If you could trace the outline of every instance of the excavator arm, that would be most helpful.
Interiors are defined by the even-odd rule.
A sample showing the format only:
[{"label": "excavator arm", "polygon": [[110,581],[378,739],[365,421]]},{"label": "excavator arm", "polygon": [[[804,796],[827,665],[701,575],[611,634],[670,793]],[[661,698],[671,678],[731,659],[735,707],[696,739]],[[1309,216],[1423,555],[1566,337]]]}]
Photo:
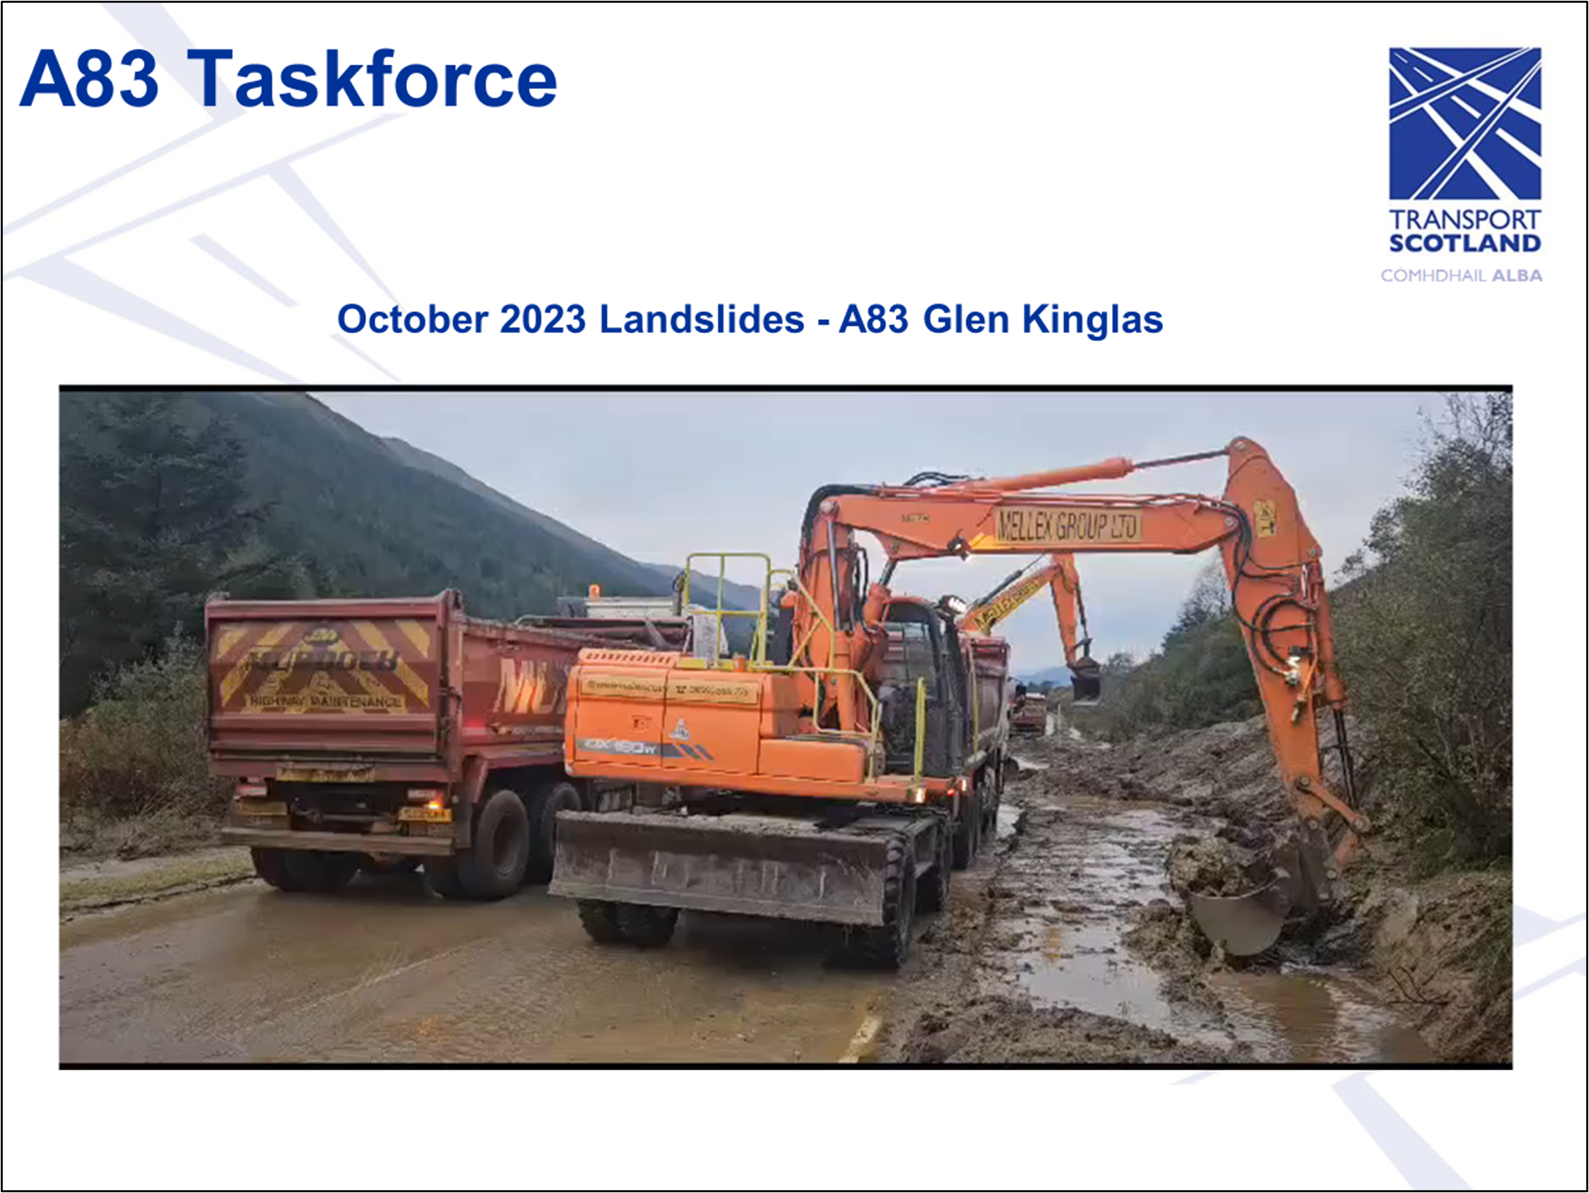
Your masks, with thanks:
[{"label": "excavator arm", "polygon": [[[1234,610],[1253,666],[1286,796],[1298,816],[1298,829],[1276,853],[1275,879],[1248,897],[1194,900],[1193,911],[1206,932],[1233,953],[1257,952],[1272,942],[1291,906],[1317,906],[1333,899],[1340,872],[1370,824],[1358,808],[1344,721],[1345,690],[1336,668],[1332,628],[1319,546],[1304,521],[1294,491],[1259,444],[1239,437],[1218,451],[1138,463],[1118,457],[1095,464],[1005,478],[939,478],[901,486],[830,486],[814,494],[803,523],[798,572],[801,600],[795,612],[795,633],[806,663],[840,677],[810,692],[818,722],[848,730],[865,729],[870,710],[847,676],[870,674],[878,656],[893,570],[905,560],[978,554],[1055,553],[1192,553],[1218,548],[1223,559]],[[1222,496],[1062,494],[1051,490],[1077,482],[1124,478],[1145,469],[1223,456],[1228,466]],[[1316,719],[1326,707],[1333,716],[1344,781],[1341,793],[1325,781]],[[888,560],[877,583],[870,582],[857,532],[875,535]]]},{"label": "excavator arm", "polygon": [[1073,555],[1068,552],[1054,552],[1013,573],[997,587],[969,607],[958,619],[960,631],[987,634],[1045,586],[1050,590],[1067,666],[1072,672],[1072,700],[1079,705],[1096,703],[1100,693],[1099,666],[1092,657],[1079,579]]}]

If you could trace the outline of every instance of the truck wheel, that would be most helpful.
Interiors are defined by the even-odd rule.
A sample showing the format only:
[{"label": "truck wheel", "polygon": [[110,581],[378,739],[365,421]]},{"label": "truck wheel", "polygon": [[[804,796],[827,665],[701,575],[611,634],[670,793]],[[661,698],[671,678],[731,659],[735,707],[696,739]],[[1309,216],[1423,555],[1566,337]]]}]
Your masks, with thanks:
[{"label": "truck wheel", "polygon": [[925,874],[925,880],[918,886],[916,910],[924,912],[938,912],[947,907],[953,862],[953,850],[949,824],[945,820],[937,829],[934,863]]},{"label": "truck wheel", "polygon": [[969,867],[974,861],[980,846],[982,816],[980,809],[980,793],[972,792],[962,796],[960,814],[955,826],[952,855],[954,869],[963,870]]},{"label": "truck wheel", "polygon": [[278,890],[290,892],[304,890],[288,861],[289,850],[253,847],[250,851],[256,875]]},{"label": "truck wheel", "polygon": [[615,907],[615,920],[623,940],[640,948],[653,948],[665,946],[674,934],[679,912],[677,908],[625,903],[617,903]]},{"label": "truck wheel", "polygon": [[287,851],[286,867],[297,885],[295,889],[325,893],[333,893],[346,887],[359,870],[360,857],[355,853],[304,851]]},{"label": "truck wheel", "polygon": [[601,945],[619,943],[623,937],[617,919],[617,905],[611,902],[599,900],[577,900],[577,906],[580,923],[589,937]]},{"label": "truck wheel", "polygon": [[430,858],[425,861],[423,879],[426,889],[439,898],[450,900],[464,899],[466,895],[455,860],[450,858]]},{"label": "truck wheel", "polygon": [[880,926],[845,927],[841,957],[846,962],[894,971],[903,966],[908,957],[916,893],[914,854],[903,837],[890,838],[885,860],[883,914],[884,923]]},{"label": "truck wheel", "polygon": [[500,899],[515,892],[523,880],[529,856],[529,820],[523,799],[511,789],[499,788],[487,797],[476,818],[470,849],[457,860],[458,874],[465,892],[472,897],[480,899]]},{"label": "truck wheel", "polygon": [[996,785],[990,776],[985,775],[980,791],[983,812],[981,830],[982,840],[991,840],[996,834],[997,816],[999,801]]},{"label": "truck wheel", "polygon": [[560,810],[580,811],[581,801],[578,789],[571,782],[559,781],[533,794],[526,802],[529,824],[529,859],[524,880],[531,883],[548,883],[552,876],[555,852],[556,818]]}]

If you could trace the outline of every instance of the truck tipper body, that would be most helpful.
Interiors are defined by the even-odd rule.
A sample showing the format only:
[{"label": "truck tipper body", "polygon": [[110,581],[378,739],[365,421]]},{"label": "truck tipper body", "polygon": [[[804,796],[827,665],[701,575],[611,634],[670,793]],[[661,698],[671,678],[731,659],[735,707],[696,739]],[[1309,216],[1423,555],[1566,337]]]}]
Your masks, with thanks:
[{"label": "truck tipper body", "polygon": [[1011,729],[1014,734],[1025,736],[1042,736],[1047,732],[1048,720],[1048,707],[1046,697],[1039,693],[1026,693],[1017,699],[1011,717]]},{"label": "truck tipper body", "polygon": [[289,601],[210,600],[205,609],[208,662],[208,746],[211,773],[235,785],[222,839],[252,848],[260,875],[283,889],[335,889],[362,867],[422,862],[433,887],[442,895],[500,896],[524,879],[549,876],[557,812],[564,810],[598,811],[633,794],[621,785],[570,780],[562,765],[569,672],[583,647],[614,646],[640,650],[688,648],[689,621],[674,617],[546,617],[510,624],[467,617],[461,595],[451,589],[429,598]]}]

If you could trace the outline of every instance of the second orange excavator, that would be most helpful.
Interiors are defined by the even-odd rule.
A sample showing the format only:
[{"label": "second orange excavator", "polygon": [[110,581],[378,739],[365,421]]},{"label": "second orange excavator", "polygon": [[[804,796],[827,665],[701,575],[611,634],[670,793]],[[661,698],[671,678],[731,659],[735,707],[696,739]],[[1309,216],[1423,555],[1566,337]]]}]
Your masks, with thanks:
[{"label": "second orange excavator", "polygon": [[[949,609],[895,597],[889,586],[899,565],[913,560],[982,554],[1192,552],[1219,549],[1266,714],[1285,794],[1296,811],[1296,826],[1275,846],[1273,878],[1240,898],[1193,897],[1191,910],[1204,931],[1231,954],[1251,954],[1272,945],[1290,913],[1329,904],[1368,820],[1358,808],[1320,551],[1289,484],[1257,442],[1239,437],[1215,451],[1141,462],[1120,459],[999,479],[921,473],[901,485],[828,485],[813,494],[800,525],[797,567],[776,570],[766,558],[762,608],[735,614],[757,619],[750,653],[727,659],[603,648],[584,649],[571,676],[565,731],[565,765],[574,775],[628,782],[663,792],[658,808],[612,814],[563,813],[559,818],[552,892],[577,898],[585,928],[597,939],[655,945],[666,941],[681,908],[836,922],[840,951],[857,959],[897,967],[909,949],[913,910],[942,905],[951,869],[971,852],[951,848],[997,804],[1003,765],[984,737],[974,662]],[[1219,457],[1226,461],[1227,480],[1221,497],[1182,492],[1121,496],[1057,491],[1077,482],[1123,478],[1145,470]],[[1325,781],[1316,719],[1332,714],[1345,783],[1339,793]],[[885,560],[874,582],[862,533],[878,542]]]},{"label": "second orange excavator", "polygon": [[1073,555],[1068,552],[1055,552],[1009,574],[998,586],[969,606],[959,619],[960,631],[987,634],[1045,586],[1050,589],[1067,666],[1071,673],[1073,704],[1088,705],[1097,703],[1101,693],[1101,669],[1092,655],[1080,583]]}]

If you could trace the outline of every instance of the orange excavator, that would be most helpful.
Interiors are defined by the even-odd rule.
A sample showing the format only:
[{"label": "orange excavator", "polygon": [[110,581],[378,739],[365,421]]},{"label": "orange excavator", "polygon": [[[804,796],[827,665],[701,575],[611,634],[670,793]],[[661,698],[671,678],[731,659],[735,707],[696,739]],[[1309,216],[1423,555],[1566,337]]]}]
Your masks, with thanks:
[{"label": "orange excavator", "polygon": [[[1368,821],[1358,809],[1320,552],[1289,485],[1259,444],[1241,437],[1215,451],[1135,463],[1123,458],[999,479],[921,473],[901,485],[829,485],[814,493],[802,518],[797,567],[786,572],[767,566],[762,609],[717,613],[757,618],[751,653],[719,660],[681,652],[586,648],[571,676],[565,731],[565,766],[576,776],[632,783],[666,793],[659,806],[599,815],[564,811],[559,817],[552,892],[576,898],[586,931],[598,940],[664,944],[681,908],[839,923],[838,948],[851,958],[896,967],[908,952],[913,911],[942,905],[951,869],[973,852],[954,848],[997,802],[1003,759],[981,732],[973,652],[962,649],[954,614],[940,605],[895,597],[889,586],[898,565],[918,559],[994,554],[1220,551],[1296,826],[1273,850],[1273,876],[1250,894],[1232,898],[1193,897],[1191,909],[1203,931],[1233,955],[1256,953],[1275,942],[1290,912],[1327,905]],[[1065,493],[1063,486],[1223,456],[1228,470],[1223,495]],[[1340,793],[1325,782],[1316,718],[1327,708],[1333,716],[1344,781]],[[875,537],[886,560],[874,583],[862,533]]]},{"label": "orange excavator", "polygon": [[1079,579],[1073,556],[1070,552],[1053,552],[1010,574],[995,588],[972,604],[960,616],[958,624],[962,633],[991,634],[994,628],[1045,586],[1050,589],[1067,666],[1072,676],[1072,698],[1075,705],[1096,704],[1101,694],[1100,667],[1091,655],[1092,640],[1088,632]]}]

